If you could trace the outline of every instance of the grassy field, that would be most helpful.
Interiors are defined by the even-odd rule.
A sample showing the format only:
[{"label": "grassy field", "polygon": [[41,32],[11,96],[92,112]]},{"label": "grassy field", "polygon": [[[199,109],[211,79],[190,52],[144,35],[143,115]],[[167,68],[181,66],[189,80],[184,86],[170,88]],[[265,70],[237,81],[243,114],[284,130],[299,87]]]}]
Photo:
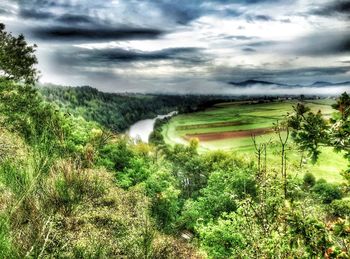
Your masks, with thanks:
[{"label": "grassy field", "polygon": [[[217,104],[212,107],[200,112],[186,114],[182,114],[172,118],[169,123],[163,127],[162,132],[166,142],[172,145],[176,143],[186,144],[189,139],[194,137],[200,140],[199,152],[204,152],[212,150],[224,150],[236,152],[240,155],[254,157],[254,147],[251,136],[252,131],[256,134],[258,142],[265,142],[270,141],[273,143],[277,142],[277,135],[271,131],[273,124],[282,119],[288,112],[292,112],[292,106],[298,103],[295,101],[282,101],[284,102],[262,103],[249,103],[245,102],[221,103]],[[290,170],[303,174],[308,171],[313,173],[318,178],[323,178],[331,182],[340,182],[342,179],[340,172],[346,168],[347,162],[342,155],[334,152],[329,148],[324,148],[318,164],[313,165],[309,162],[303,163],[300,170],[300,166],[301,154],[290,141],[290,149],[288,153]],[[314,111],[321,110],[324,115],[330,117],[333,111],[331,107],[333,100],[312,100],[304,102]],[[278,170],[279,163],[278,144],[269,145],[268,156],[269,165],[272,170]]]}]

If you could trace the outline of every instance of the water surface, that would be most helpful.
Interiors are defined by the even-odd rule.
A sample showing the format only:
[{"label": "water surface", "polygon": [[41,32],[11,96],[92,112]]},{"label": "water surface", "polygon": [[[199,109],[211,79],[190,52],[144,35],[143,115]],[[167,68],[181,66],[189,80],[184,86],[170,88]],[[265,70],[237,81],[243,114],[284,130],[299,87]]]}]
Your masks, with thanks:
[{"label": "water surface", "polygon": [[148,143],[149,137],[150,135],[153,131],[156,119],[162,119],[173,116],[178,112],[174,111],[166,115],[159,115],[153,119],[149,119],[141,120],[137,122],[132,125],[131,126],[128,131],[129,136],[135,139],[138,139],[146,143]]}]

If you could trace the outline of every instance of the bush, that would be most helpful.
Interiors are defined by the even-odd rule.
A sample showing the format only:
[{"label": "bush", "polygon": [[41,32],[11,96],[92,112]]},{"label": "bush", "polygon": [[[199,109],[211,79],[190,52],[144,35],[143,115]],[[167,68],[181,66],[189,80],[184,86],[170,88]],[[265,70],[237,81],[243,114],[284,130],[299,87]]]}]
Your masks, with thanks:
[{"label": "bush", "polygon": [[328,183],[324,181],[318,181],[314,186],[312,189],[312,190],[321,201],[326,204],[330,204],[333,200],[338,200],[342,198],[342,196],[341,189],[336,185]]},{"label": "bush", "polygon": [[154,240],[152,248],[152,258],[157,259],[180,258],[186,258],[197,259],[204,258],[204,256],[203,256],[197,252],[195,248],[188,244],[187,242],[178,240],[172,237],[166,236],[159,236]]},{"label": "bush", "polygon": [[330,205],[330,210],[331,212],[334,216],[345,217],[349,215],[350,215],[350,200],[348,199],[343,199],[341,200],[334,200]]},{"label": "bush", "polygon": [[99,197],[104,194],[106,188],[104,182],[106,178],[105,174],[98,171],[83,170],[76,164],[70,161],[62,161],[54,166],[51,171],[51,177],[49,178],[45,187],[48,192],[46,196],[49,206],[53,207],[56,210],[61,210],[66,216],[73,212],[73,208],[85,198],[92,200]]},{"label": "bush", "polygon": [[303,183],[304,187],[308,188],[312,188],[316,183],[316,179],[314,175],[311,173],[305,173],[304,177],[303,178]]},{"label": "bush", "polygon": [[201,225],[198,229],[200,236],[201,243],[204,249],[208,254],[210,258],[229,258],[236,254],[240,253],[240,251],[247,247],[247,243],[245,239],[245,235],[239,230],[244,220],[235,214],[231,214],[223,218],[221,218],[216,222],[210,222],[207,226]]}]

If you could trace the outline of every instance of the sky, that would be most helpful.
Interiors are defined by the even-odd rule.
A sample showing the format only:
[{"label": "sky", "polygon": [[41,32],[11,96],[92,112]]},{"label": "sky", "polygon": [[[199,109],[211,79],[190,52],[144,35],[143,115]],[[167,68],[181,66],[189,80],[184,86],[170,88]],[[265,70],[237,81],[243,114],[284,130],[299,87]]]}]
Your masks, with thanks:
[{"label": "sky", "polygon": [[[0,21],[6,25],[7,30],[15,34],[23,33],[29,42],[37,44],[38,67],[41,72],[40,82],[74,86],[89,85],[103,91],[116,92],[203,94],[335,94],[350,89],[350,84],[313,84],[317,81],[336,83],[350,81],[350,0],[170,0],[0,0]],[[235,84],[247,80],[254,80],[274,82],[275,84],[260,84],[255,81],[251,84]]]}]

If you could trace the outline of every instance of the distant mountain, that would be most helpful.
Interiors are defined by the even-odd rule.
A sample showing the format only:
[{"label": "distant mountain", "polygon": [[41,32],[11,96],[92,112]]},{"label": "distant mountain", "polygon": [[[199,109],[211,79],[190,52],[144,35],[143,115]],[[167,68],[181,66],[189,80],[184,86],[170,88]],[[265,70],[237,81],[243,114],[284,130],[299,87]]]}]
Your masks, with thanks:
[{"label": "distant mountain", "polygon": [[234,81],[229,82],[229,84],[241,87],[251,87],[255,85],[264,85],[269,86],[267,85],[274,86],[291,87],[296,87],[296,85],[292,85],[279,83],[267,81],[259,80],[250,79],[250,80],[243,81],[239,82],[232,82]]},{"label": "distant mountain", "polygon": [[323,81],[317,81],[312,84],[308,86],[315,87],[321,87],[333,85],[332,83]]},{"label": "distant mountain", "polygon": [[314,87],[323,87],[336,86],[349,85],[350,87],[350,81],[349,81],[334,83],[323,81],[317,81],[311,84],[307,85],[295,84],[295,85],[279,83],[267,81],[251,79],[239,82],[234,82],[232,81],[228,83],[228,84],[240,87],[252,87],[256,85],[275,86],[290,88]]},{"label": "distant mountain", "polygon": [[309,85],[309,87],[320,87],[337,86],[350,85],[350,81],[346,81],[342,82],[334,83],[323,81],[318,81],[314,82],[315,83]]}]

